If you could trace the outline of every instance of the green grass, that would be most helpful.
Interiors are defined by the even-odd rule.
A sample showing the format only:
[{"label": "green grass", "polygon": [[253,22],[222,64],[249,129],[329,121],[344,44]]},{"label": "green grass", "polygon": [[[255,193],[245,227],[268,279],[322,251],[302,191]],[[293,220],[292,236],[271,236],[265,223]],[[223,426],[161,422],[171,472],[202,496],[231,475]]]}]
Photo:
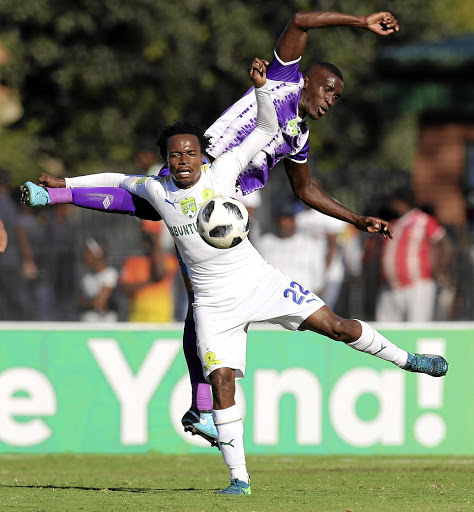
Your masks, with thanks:
[{"label": "green grass", "polygon": [[0,455],[0,511],[115,511],[177,511],[181,512],[220,511],[254,511],[385,512],[474,511],[474,457],[374,457],[256,456],[247,457],[252,480],[252,496],[214,496],[215,491],[228,485],[228,472],[220,456],[164,456],[156,454],[116,456],[68,455]]}]

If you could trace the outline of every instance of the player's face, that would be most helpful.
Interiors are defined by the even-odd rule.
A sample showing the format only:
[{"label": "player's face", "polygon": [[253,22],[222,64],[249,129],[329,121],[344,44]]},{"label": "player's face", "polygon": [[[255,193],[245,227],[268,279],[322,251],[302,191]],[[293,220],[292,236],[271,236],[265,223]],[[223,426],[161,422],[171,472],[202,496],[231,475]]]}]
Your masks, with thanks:
[{"label": "player's face", "polygon": [[189,188],[195,184],[199,179],[201,174],[201,166],[203,162],[203,156],[198,137],[191,134],[181,134],[171,136],[167,142],[167,153],[168,163],[171,175],[176,184],[180,188]]},{"label": "player's face", "polygon": [[314,66],[309,70],[305,80],[305,84],[301,94],[298,106],[299,110],[299,116],[302,117],[308,116],[312,119],[316,120],[324,116],[327,112],[335,103],[342,93],[344,85],[340,79],[325,68],[318,66]]}]

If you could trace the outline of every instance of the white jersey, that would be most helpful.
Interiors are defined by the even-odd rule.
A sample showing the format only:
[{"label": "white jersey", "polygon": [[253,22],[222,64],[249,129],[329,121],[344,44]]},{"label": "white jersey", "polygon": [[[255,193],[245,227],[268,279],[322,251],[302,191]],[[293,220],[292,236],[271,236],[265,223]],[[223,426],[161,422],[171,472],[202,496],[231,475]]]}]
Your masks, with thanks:
[{"label": "white jersey", "polygon": [[218,304],[223,296],[229,293],[237,293],[238,289],[246,288],[247,284],[255,283],[255,277],[260,275],[261,270],[260,265],[266,264],[247,238],[237,246],[228,250],[217,249],[204,242],[198,233],[196,225],[197,213],[202,204],[212,197],[219,195],[235,196],[235,180],[248,161],[246,155],[237,147],[217,158],[212,165],[202,171],[200,180],[190,188],[184,189],[178,188],[170,175],[161,179],[128,177],[123,180],[121,186],[134,194],[145,198],[153,205],[164,221],[173,237],[183,261],[187,265],[194,289],[196,300],[214,301]]},{"label": "white jersey", "polygon": [[196,222],[198,209],[206,201],[217,195],[234,196],[236,179],[254,155],[271,140],[277,129],[278,122],[267,85],[256,90],[259,115],[257,128],[238,146],[221,155],[206,169],[201,170],[201,177],[192,187],[184,189],[178,187],[171,176],[159,177],[130,176],[116,173],[110,173],[66,179],[66,187],[87,187],[104,186],[121,187],[132,193],[148,200],[160,215],[167,226],[187,267],[193,284],[196,302],[221,305],[224,297],[237,293],[244,293],[254,286],[257,278],[267,264],[247,239],[234,248],[225,250],[213,248],[203,241],[197,231]]}]

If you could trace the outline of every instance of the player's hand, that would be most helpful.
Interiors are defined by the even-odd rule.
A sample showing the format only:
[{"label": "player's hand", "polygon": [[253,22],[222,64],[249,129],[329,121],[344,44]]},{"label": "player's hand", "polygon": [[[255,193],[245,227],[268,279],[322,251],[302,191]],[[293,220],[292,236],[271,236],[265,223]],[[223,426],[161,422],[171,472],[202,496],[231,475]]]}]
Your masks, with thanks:
[{"label": "player's hand", "polygon": [[399,31],[399,27],[397,19],[389,12],[379,12],[366,16],[365,20],[366,28],[371,31],[377,34],[382,36],[386,36]]},{"label": "player's hand", "polygon": [[260,59],[256,57],[252,62],[249,68],[248,72],[251,79],[255,88],[259,88],[263,86],[266,82],[266,68],[269,64],[269,62],[265,60]]},{"label": "player's hand", "polygon": [[66,188],[66,183],[64,179],[58,178],[47,173],[42,173],[39,178],[38,181],[39,185],[44,186],[42,187],[57,188]]},{"label": "player's hand", "polygon": [[360,217],[356,225],[359,230],[364,231],[371,233],[377,233],[382,235],[386,239],[388,238],[393,239],[393,233],[391,228],[388,222],[382,219],[375,217]]}]

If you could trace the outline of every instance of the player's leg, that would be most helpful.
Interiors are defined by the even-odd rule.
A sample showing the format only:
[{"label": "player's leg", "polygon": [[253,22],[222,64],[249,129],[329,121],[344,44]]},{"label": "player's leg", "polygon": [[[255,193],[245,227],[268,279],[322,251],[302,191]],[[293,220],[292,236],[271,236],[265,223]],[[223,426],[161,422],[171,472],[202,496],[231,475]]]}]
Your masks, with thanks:
[{"label": "player's leg", "polygon": [[239,307],[240,301],[238,299],[222,304],[219,309],[212,305],[194,304],[194,315],[196,323],[197,343],[198,352],[205,378],[211,382],[213,397],[213,415],[218,434],[218,443],[225,462],[229,468],[231,485],[218,494],[238,494],[243,495],[250,494],[249,476],[247,472],[243,439],[244,430],[241,414],[238,406],[235,402],[235,380],[243,378],[245,374],[246,360],[247,324],[242,321],[245,308]]},{"label": "player's leg", "polygon": [[227,367],[219,367],[210,374],[213,394],[213,412],[214,420],[218,433],[218,443],[225,462],[230,471],[231,484],[225,489],[221,490],[216,494],[239,495],[247,495],[251,494],[249,479],[246,464],[243,436],[244,432],[243,423],[240,411],[234,400],[235,392],[235,370]]},{"label": "player's leg", "polygon": [[217,433],[212,414],[212,398],[210,384],[205,380],[202,369],[202,365],[197,352],[195,325],[193,315],[192,305],[194,296],[192,286],[188,274],[187,269],[182,260],[177,249],[176,250],[183,279],[188,297],[188,312],[185,321],[183,337],[183,349],[187,365],[191,383],[192,395],[191,407],[184,415],[181,421],[186,432],[190,432],[194,435],[199,435],[211,443],[212,446],[217,446]]},{"label": "player's leg", "polygon": [[119,188],[102,187],[88,188],[77,188],[73,189],[65,188],[59,188],[41,187],[31,182],[27,182],[21,186],[21,203],[31,206],[42,206],[69,203],[84,208],[112,213],[125,214],[132,215],[145,220],[160,220],[159,215],[150,203],[144,199],[134,195],[123,189]]},{"label": "player's leg", "polygon": [[437,377],[445,375],[448,369],[448,364],[442,356],[422,354],[412,354],[398,347],[365,322],[358,320],[350,320],[341,318],[331,311],[328,307],[324,306],[309,316],[300,326],[300,330],[310,330],[324,335],[336,341],[342,341],[352,348],[375,356],[393,363],[407,371],[422,373]]}]

